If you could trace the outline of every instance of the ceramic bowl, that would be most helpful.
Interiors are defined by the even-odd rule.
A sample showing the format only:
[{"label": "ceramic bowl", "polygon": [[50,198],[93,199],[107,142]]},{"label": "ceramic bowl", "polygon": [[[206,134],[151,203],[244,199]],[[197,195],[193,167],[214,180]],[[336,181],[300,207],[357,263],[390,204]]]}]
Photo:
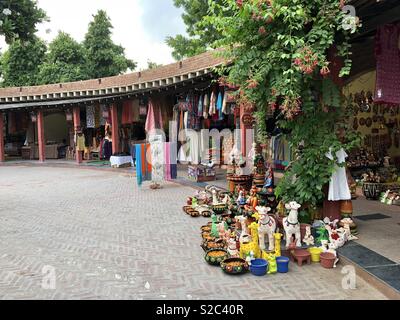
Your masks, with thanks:
[{"label": "ceramic bowl", "polygon": [[206,252],[205,258],[206,262],[210,264],[211,265],[218,266],[220,265],[222,261],[226,260],[229,256],[227,250],[223,249],[211,249]]},{"label": "ceramic bowl", "polygon": [[249,267],[246,261],[242,259],[238,258],[230,258],[221,262],[221,267],[224,272],[231,275],[237,275],[246,273],[249,269]]}]

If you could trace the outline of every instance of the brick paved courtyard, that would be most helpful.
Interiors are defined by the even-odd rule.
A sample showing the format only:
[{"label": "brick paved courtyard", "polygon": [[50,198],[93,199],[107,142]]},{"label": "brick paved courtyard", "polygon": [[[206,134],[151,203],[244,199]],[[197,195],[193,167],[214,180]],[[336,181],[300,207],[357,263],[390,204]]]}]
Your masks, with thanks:
[{"label": "brick paved courtyard", "polygon": [[[145,186],[141,189],[136,186],[135,180],[126,173],[115,173],[102,171],[43,167],[0,167],[0,299],[7,299],[325,299],[384,299],[383,295],[361,279],[357,277],[357,290],[342,290],[342,264],[336,270],[324,270],[318,264],[301,268],[292,265],[290,274],[258,278],[249,274],[242,277],[231,277],[223,274],[221,270],[207,265],[203,260],[203,252],[200,246],[199,228],[208,221],[202,218],[193,219],[183,214],[181,208],[187,196],[193,194],[193,189],[173,184],[166,184],[162,190],[152,191]],[[42,288],[44,266],[54,267],[56,278],[55,289]]]}]

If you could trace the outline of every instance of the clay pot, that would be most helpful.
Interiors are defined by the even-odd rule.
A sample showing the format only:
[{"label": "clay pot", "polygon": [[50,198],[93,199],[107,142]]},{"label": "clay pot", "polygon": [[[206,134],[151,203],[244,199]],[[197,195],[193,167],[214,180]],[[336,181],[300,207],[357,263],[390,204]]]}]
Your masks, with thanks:
[{"label": "clay pot", "polygon": [[332,269],[334,266],[334,265],[336,258],[334,254],[329,252],[323,252],[325,253],[321,253],[320,258],[321,262],[321,266],[328,269]]},{"label": "clay pot", "polygon": [[342,216],[351,216],[353,213],[353,205],[351,200],[345,200],[341,201],[341,212]]}]

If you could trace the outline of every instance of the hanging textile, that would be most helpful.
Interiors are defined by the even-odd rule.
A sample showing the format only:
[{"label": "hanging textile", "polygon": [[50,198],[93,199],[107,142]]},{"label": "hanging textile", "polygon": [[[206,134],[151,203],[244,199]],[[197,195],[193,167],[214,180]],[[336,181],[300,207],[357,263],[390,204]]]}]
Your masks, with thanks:
[{"label": "hanging textile", "polygon": [[127,100],[123,102],[122,115],[122,119],[121,124],[123,125],[127,125],[133,123],[133,108],[132,106],[133,104],[131,100]]},{"label": "hanging textile", "polygon": [[85,136],[82,134],[77,134],[75,140],[76,147],[76,151],[84,151],[85,149],[85,143],[86,145]]},{"label": "hanging textile", "polygon": [[222,105],[222,112],[223,114],[228,115],[230,113],[228,109],[228,91],[225,91]]},{"label": "hanging textile", "polygon": [[[103,105],[101,105],[100,110],[100,124],[101,126],[105,126],[108,118],[108,109],[107,106]],[[107,116],[104,115],[106,115],[107,113]]]},{"label": "hanging textile", "polygon": [[164,154],[164,146],[161,135],[153,135],[149,137],[150,148],[151,152],[151,180],[156,183],[164,181],[164,159],[165,161]]},{"label": "hanging textile", "polygon": [[397,24],[390,24],[379,27],[376,36],[376,48],[375,52],[377,63],[376,88],[374,103],[400,104],[400,27],[400,23]]},{"label": "hanging textile", "polygon": [[223,97],[222,92],[219,92],[216,105],[217,106],[217,110],[218,118],[219,120],[223,120],[223,115],[222,111],[223,103]]},{"label": "hanging textile", "polygon": [[203,107],[203,115],[204,119],[208,119],[209,109],[209,98],[208,94],[205,94],[204,98]]},{"label": "hanging textile", "polygon": [[153,99],[149,99],[148,108],[148,112],[145,126],[146,132],[150,132],[156,129],[162,129],[163,127],[163,120],[160,105],[152,100]]},{"label": "hanging textile", "polygon": [[136,151],[135,149],[136,161],[136,166],[137,182],[140,187],[144,181],[150,181],[151,179],[151,169],[152,169],[151,165],[148,160],[150,160],[150,145],[146,143],[142,144],[139,144],[135,145]]},{"label": "hanging textile", "polygon": [[203,115],[203,110],[204,98],[202,94],[199,98],[198,103],[198,108],[197,117],[201,118]]},{"label": "hanging textile", "polygon": [[170,142],[169,147],[170,145],[170,163],[171,179],[177,179],[177,143],[175,142]]},{"label": "hanging textile", "polygon": [[94,115],[95,121],[95,128],[97,128],[101,126],[101,110],[99,105],[97,103],[94,107],[94,113],[95,117]]},{"label": "hanging textile", "polygon": [[93,105],[86,107],[86,128],[95,128],[95,107]]},{"label": "hanging textile", "polygon": [[132,121],[135,122],[139,122],[140,120],[140,109],[139,100],[133,100],[132,103]]},{"label": "hanging textile", "polygon": [[171,176],[171,159],[170,148],[171,144],[172,143],[168,142],[164,144],[164,157],[165,161],[164,172],[165,178],[168,182],[169,181],[172,179]]},{"label": "hanging textile", "polygon": [[216,102],[217,102],[216,98],[217,98],[215,93],[214,90],[211,94],[210,101],[209,111],[209,115],[212,116],[216,113],[217,109],[216,111]]}]

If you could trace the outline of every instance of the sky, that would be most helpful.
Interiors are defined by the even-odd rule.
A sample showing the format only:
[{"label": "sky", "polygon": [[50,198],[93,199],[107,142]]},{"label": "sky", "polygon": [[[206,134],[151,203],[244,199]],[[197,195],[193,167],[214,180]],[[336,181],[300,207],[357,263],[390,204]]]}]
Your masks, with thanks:
[{"label": "sky", "polygon": [[[123,46],[127,57],[138,63],[137,70],[146,69],[148,60],[161,64],[166,64],[174,62],[171,54],[172,50],[165,44],[165,37],[185,33],[185,26],[181,17],[182,11],[173,6],[173,0],[37,0],[39,7],[45,10],[51,21],[38,26],[38,36],[49,42],[56,36],[59,30],[69,33],[74,38],[79,41],[83,40],[89,24],[97,10],[102,9],[106,10],[114,27],[113,32],[113,39],[115,43]],[[0,47],[4,49],[4,42],[0,41]]]}]

